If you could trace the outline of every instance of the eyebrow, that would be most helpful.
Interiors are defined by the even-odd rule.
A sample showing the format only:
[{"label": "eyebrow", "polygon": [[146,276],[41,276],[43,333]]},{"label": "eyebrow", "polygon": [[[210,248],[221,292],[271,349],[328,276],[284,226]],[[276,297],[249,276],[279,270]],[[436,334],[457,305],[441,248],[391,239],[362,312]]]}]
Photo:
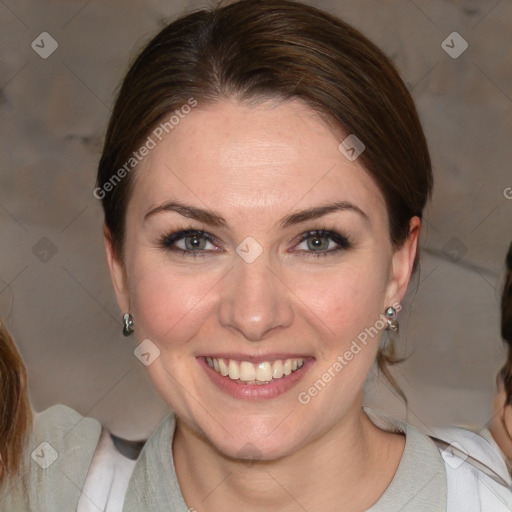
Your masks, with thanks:
[{"label": "eyebrow", "polygon": [[305,210],[290,214],[280,221],[280,227],[284,228],[310,220],[313,220],[324,216],[330,213],[338,211],[348,211],[356,213],[363,217],[369,223],[369,217],[365,212],[355,205],[346,201],[342,201],[340,202],[331,203],[321,206],[315,207]]},{"label": "eyebrow", "polygon": [[197,220],[211,226],[227,228],[227,222],[220,214],[208,209],[204,209],[185,204],[175,201],[168,201],[150,210],[144,217],[144,223],[147,219],[147,218],[156,214],[167,211],[171,212],[175,212],[185,217]]},{"label": "eyebrow", "polygon": [[[143,220],[146,222],[147,218],[162,212],[175,212],[185,217],[193,219],[215,227],[220,227],[228,229],[228,224],[223,216],[213,210],[200,208],[174,201],[168,201],[154,208],[146,213]],[[346,201],[342,201],[311,208],[290,214],[281,219],[278,224],[282,229],[311,220],[316,219],[337,211],[350,211],[358,214],[369,222],[369,217],[365,212],[355,205]]]}]

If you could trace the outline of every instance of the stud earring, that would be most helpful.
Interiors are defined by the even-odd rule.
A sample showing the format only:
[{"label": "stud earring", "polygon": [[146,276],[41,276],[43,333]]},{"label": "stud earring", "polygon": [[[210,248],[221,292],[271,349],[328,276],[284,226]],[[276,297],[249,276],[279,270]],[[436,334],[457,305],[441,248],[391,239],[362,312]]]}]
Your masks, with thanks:
[{"label": "stud earring", "polygon": [[125,313],[123,316],[123,331],[122,331],[124,336],[128,336],[132,334],[134,331],[134,321],[132,315],[129,313]]},{"label": "stud earring", "polygon": [[397,319],[396,321],[397,312],[395,308],[391,306],[386,309],[385,314],[387,325],[385,328],[387,330],[391,330],[396,333],[399,329],[399,325]]}]

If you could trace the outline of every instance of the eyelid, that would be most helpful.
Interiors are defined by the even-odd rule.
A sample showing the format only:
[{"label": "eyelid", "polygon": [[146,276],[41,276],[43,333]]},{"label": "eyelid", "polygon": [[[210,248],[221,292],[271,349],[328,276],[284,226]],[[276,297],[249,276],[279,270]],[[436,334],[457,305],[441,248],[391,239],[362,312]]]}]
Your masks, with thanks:
[{"label": "eyelid", "polygon": [[163,236],[163,240],[167,241],[170,239],[174,242],[182,239],[187,236],[191,236],[196,235],[207,239],[211,241],[216,241],[216,238],[212,235],[199,229],[185,228],[187,229],[177,229],[168,234]]}]

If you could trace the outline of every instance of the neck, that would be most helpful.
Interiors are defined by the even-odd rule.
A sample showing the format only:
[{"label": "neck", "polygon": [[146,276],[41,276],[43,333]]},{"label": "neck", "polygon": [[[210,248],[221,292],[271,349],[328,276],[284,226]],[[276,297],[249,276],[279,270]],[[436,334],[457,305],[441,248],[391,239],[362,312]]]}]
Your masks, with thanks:
[{"label": "neck", "polygon": [[203,437],[178,420],[173,444],[174,460],[180,486],[187,505],[203,512],[222,510],[226,512],[245,510],[255,512],[273,510],[287,511],[308,510],[339,510],[340,503],[344,503],[344,511],[367,509],[375,503],[390,483],[399,463],[405,443],[403,436],[382,431],[373,424],[362,410],[360,398],[347,415],[327,432],[308,443],[295,452],[277,460],[248,462],[236,460],[223,456]]},{"label": "neck", "polygon": [[509,434],[510,426],[506,425],[503,420],[503,414],[501,416],[494,418],[489,427],[489,431],[502,452],[506,458],[506,462],[509,469],[512,465],[512,439]]}]

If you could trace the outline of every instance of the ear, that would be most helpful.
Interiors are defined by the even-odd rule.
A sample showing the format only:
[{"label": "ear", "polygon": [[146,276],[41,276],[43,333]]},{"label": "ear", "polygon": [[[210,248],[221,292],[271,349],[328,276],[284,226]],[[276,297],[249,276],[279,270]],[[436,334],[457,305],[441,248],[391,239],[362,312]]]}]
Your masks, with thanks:
[{"label": "ear", "polygon": [[118,306],[123,314],[129,311],[129,297],[126,274],[124,265],[118,258],[115,253],[110,232],[108,228],[104,225],[103,229],[106,257],[115,294]]},{"label": "ear", "polygon": [[394,252],[392,258],[390,276],[387,287],[385,307],[401,302],[406,293],[413,269],[417,250],[419,236],[421,229],[421,220],[416,216],[410,219],[408,237],[401,247]]}]

